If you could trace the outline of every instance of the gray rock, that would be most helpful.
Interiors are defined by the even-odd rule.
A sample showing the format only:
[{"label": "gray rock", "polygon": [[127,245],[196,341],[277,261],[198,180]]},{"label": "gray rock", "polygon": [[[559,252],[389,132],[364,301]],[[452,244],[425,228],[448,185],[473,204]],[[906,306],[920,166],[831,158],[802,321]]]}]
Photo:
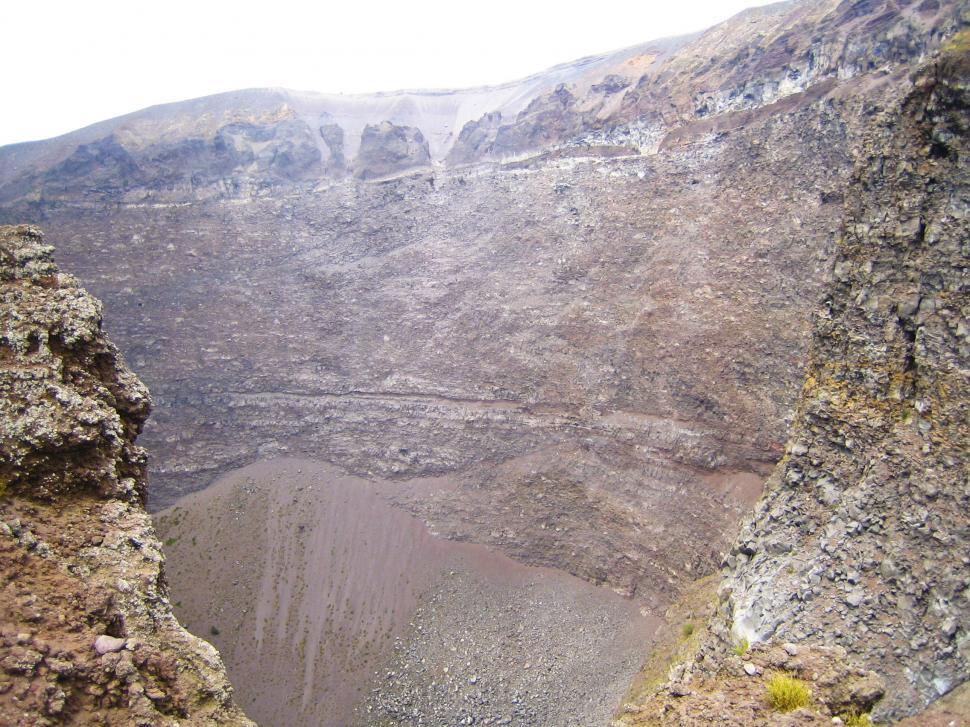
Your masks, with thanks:
[{"label": "gray rock", "polygon": [[127,639],[109,636],[104,634],[97,637],[92,646],[99,655],[103,655],[109,653],[117,652],[123,649],[127,643]]}]

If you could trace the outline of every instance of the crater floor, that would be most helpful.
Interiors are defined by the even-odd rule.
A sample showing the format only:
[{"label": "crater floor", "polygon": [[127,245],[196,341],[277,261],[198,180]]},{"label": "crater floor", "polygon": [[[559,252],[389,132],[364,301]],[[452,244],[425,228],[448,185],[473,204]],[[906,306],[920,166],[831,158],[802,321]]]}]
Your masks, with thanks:
[{"label": "crater floor", "polygon": [[[168,572],[177,615],[191,630],[211,640],[223,655],[240,704],[261,724],[535,724],[549,727],[606,723],[646,654],[659,621],[639,603],[555,569],[525,566],[488,547],[437,538],[422,521],[389,503],[390,494],[400,495],[401,484],[350,476],[328,464],[302,459],[264,460],[225,475],[210,488],[188,496],[155,517],[168,557]],[[447,478],[411,480],[406,487],[430,493],[455,487]]]}]

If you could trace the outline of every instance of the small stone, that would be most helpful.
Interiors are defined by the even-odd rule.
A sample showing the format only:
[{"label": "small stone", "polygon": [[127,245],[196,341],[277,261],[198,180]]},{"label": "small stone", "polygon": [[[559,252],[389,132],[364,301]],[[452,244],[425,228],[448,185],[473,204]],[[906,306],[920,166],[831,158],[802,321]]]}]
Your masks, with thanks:
[{"label": "small stone", "polygon": [[683,683],[677,682],[672,684],[671,684],[668,690],[672,697],[682,697],[690,695],[690,690]]},{"label": "small stone", "polygon": [[63,690],[57,689],[49,698],[45,706],[46,714],[53,715],[58,715],[63,711],[67,697]]},{"label": "small stone", "polygon": [[50,671],[61,676],[70,676],[74,671],[74,665],[68,660],[54,657],[50,657],[45,661]]},{"label": "small stone", "polygon": [[846,598],[846,603],[854,608],[859,606],[863,602],[865,595],[863,591],[859,590],[853,590]]},{"label": "small stone", "polygon": [[791,656],[797,656],[799,651],[798,647],[792,643],[784,643],[782,649]]},{"label": "small stone", "polygon": [[919,307],[921,298],[918,294],[914,293],[903,297],[896,303],[897,316],[904,319],[910,317],[916,312]]},{"label": "small stone", "polygon": [[123,649],[127,643],[126,639],[114,637],[107,635],[100,635],[94,642],[93,647],[100,656],[108,653],[117,652]]},{"label": "small stone", "polygon": [[749,676],[754,676],[758,675],[762,670],[754,664],[748,662],[743,665],[744,672]]}]

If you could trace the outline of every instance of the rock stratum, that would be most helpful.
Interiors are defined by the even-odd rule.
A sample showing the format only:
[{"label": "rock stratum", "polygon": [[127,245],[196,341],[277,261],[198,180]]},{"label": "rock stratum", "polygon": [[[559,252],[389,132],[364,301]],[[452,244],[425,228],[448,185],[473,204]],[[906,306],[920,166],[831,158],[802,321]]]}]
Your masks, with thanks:
[{"label": "rock stratum", "polygon": [[534,565],[557,567],[663,607],[692,579],[717,567],[737,520],[760,494],[761,483],[781,455],[810,335],[810,314],[828,274],[852,147],[874,114],[891,102],[913,65],[963,23],[961,3],[809,0],[754,9],[697,36],[662,41],[580,61],[498,88],[335,97],[282,91],[247,91],[156,107],[54,139],[0,149],[0,220],[40,223],[57,242],[64,260],[107,305],[106,324],[158,402],[143,439],[153,454],[151,506],[158,509],[261,457],[298,456],[329,462],[354,475],[396,479],[447,476],[457,487],[400,503],[446,537],[487,544]]},{"label": "rock stratum", "polygon": [[234,704],[223,665],[214,647],[184,631],[173,615],[164,578],[161,546],[145,508],[146,454],[134,442],[150,409],[149,394],[101,331],[101,305],[70,276],[59,272],[37,229],[25,226],[0,228],[0,388],[0,724],[15,726],[68,724],[127,725],[253,725]]},{"label": "rock stratum", "polygon": [[[367,657],[354,658],[349,671],[393,661],[386,684],[341,701],[348,713],[393,723],[453,724],[456,709],[479,704],[464,718],[580,725],[592,712],[557,712],[571,702],[556,702],[576,663],[561,652],[531,687],[489,647],[505,637],[536,651],[552,642],[493,629],[495,612],[475,609],[474,594],[495,597],[523,622],[541,620],[533,602],[509,586],[505,573],[477,566],[500,555],[603,585],[657,614],[726,560],[735,573],[696,659],[651,697],[660,712],[633,706],[626,717],[689,721],[728,710],[740,720],[818,720],[818,713],[770,718],[759,678],[774,668],[810,675],[828,713],[874,707],[886,716],[907,715],[966,676],[962,496],[966,249],[933,249],[939,239],[965,241],[962,101],[955,60],[936,84],[912,72],[961,37],[969,10],[958,0],[804,0],[757,8],[692,37],[663,40],[572,63],[493,89],[330,96],[281,89],[242,91],[143,110],[57,138],[0,149],[0,221],[42,224],[61,256],[106,306],[106,327],[150,387],[157,403],[141,440],[151,450],[152,504],[177,554],[182,609],[193,627],[216,628],[232,672],[304,715],[316,688],[336,690],[319,645],[347,652],[347,634],[357,634]],[[436,535],[491,554],[429,576],[405,609],[391,599],[364,622],[320,612],[308,594],[340,592],[343,563],[314,522],[343,522],[319,488],[350,481],[379,492],[360,506],[416,534],[402,549]],[[243,564],[204,558],[191,547],[193,529],[234,550],[264,543],[255,558],[293,564],[284,580],[259,579]],[[254,651],[286,682],[262,684],[246,662]],[[247,610],[290,594],[274,620]],[[272,469],[282,460],[320,472],[315,480]],[[624,654],[597,676],[612,684],[627,665]],[[738,520],[766,497],[733,551]],[[453,645],[427,613],[468,636]],[[562,617],[604,645],[601,628]],[[307,563],[329,561],[339,572],[318,574]],[[743,657],[730,655],[733,640],[753,644]],[[459,669],[489,663],[489,678]],[[732,679],[737,691],[700,688]]]},{"label": "rock stratum", "polygon": [[[950,699],[907,725],[962,725],[968,722],[966,681],[970,675],[970,559],[967,551],[970,504],[968,343],[970,232],[970,136],[970,33],[963,31],[916,74],[900,105],[875,118],[858,151],[834,261],[834,275],[816,312],[812,351],[786,453],[768,482],[767,490],[727,558],[727,577],[719,591],[719,605],[697,657],[675,668],[670,682],[622,722],[643,725],[707,724],[718,715],[730,715],[730,724],[829,724],[833,715],[870,714],[880,722],[913,715],[946,694]],[[792,672],[812,684],[815,703],[782,721],[764,705],[764,678],[771,669]]]}]

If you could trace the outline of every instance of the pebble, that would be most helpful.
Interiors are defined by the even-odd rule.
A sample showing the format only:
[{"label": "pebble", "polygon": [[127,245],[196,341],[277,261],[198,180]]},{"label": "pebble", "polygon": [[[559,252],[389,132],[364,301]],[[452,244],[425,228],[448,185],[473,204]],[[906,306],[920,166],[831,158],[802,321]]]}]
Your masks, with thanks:
[{"label": "pebble", "polygon": [[99,635],[92,646],[100,656],[108,653],[117,652],[123,649],[127,643],[126,639],[114,637],[107,635]]},{"label": "pebble", "polygon": [[863,602],[864,598],[864,592],[859,590],[855,590],[848,595],[845,600],[849,605],[853,607],[857,607]]}]

